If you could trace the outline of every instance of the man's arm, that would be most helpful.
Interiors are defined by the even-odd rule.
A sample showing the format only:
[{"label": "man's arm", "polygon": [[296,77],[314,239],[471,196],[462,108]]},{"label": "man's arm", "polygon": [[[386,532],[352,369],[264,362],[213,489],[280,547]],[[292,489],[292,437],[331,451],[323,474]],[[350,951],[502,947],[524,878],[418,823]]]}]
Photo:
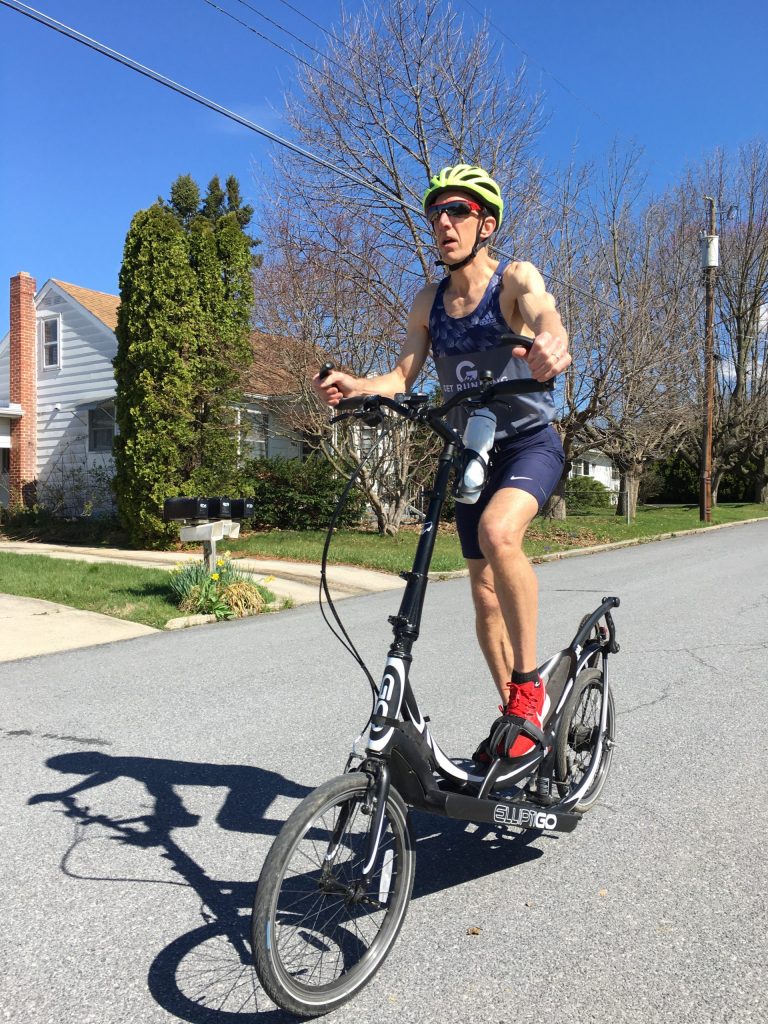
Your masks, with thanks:
[{"label": "man's arm", "polygon": [[426,286],[417,295],[409,315],[406,337],[395,365],[388,373],[369,378],[360,378],[338,371],[333,371],[321,380],[317,374],[312,380],[313,388],[320,398],[329,405],[336,406],[343,398],[354,397],[367,394],[377,394],[389,397],[408,391],[415,381],[426,360],[429,349],[428,320],[434,294],[434,286]]},{"label": "man's arm", "polygon": [[531,263],[522,262],[509,265],[504,275],[503,298],[514,299],[523,322],[534,333],[534,343],[528,355],[523,348],[512,348],[513,355],[526,358],[532,376],[538,381],[545,381],[564,371],[572,362],[568,349],[568,336],[556,307],[554,298],[547,290],[541,274]]}]

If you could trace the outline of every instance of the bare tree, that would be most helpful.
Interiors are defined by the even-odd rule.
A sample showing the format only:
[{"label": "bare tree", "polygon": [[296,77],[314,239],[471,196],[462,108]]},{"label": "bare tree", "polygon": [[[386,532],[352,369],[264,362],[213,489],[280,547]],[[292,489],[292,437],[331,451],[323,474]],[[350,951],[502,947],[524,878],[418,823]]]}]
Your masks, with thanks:
[{"label": "bare tree", "polygon": [[[435,275],[431,235],[420,213],[421,197],[431,174],[442,166],[462,161],[481,164],[499,180],[508,199],[508,224],[523,224],[537,194],[536,175],[531,173],[531,150],[541,122],[540,102],[525,93],[523,70],[510,82],[502,69],[500,49],[487,24],[467,32],[459,13],[439,0],[394,0],[353,16],[344,13],[323,57],[314,68],[303,68],[286,100],[287,116],[297,141],[333,166],[322,166],[283,152],[276,159],[269,187],[274,214],[260,229],[269,245],[258,287],[256,321],[304,340],[314,353],[325,352],[333,362],[359,377],[390,369],[403,336],[410,304],[417,289]],[[376,487],[365,469],[362,477],[380,529],[396,529],[421,472],[412,438],[401,430],[402,441],[386,451],[376,471],[385,475]],[[360,464],[359,440],[349,432],[327,433],[314,418],[313,430],[340,465]],[[434,384],[432,367],[426,367],[423,387]],[[395,444],[393,431],[385,444]],[[509,235],[498,242],[509,246]]]},{"label": "bare tree", "polygon": [[669,242],[676,229],[664,204],[641,205],[643,182],[639,150],[621,152],[614,147],[598,188],[583,188],[591,215],[563,228],[555,264],[562,282],[566,315],[574,351],[574,364],[565,386],[565,409],[562,425],[567,456],[572,459],[591,447],[598,447],[616,463],[621,475],[621,501],[617,512],[635,511],[640,479],[648,462],[672,454],[690,420],[690,351],[693,337],[685,291],[680,289],[681,268],[678,254],[670,252]]},{"label": "bare tree", "polygon": [[748,455],[757,460],[758,474],[755,480],[755,496],[762,501],[766,500],[768,445],[768,328],[766,314],[768,307],[768,144],[755,142],[740,150],[732,165],[719,153],[714,162],[719,210],[726,215],[721,224],[721,265],[718,284],[717,307],[720,321],[718,335],[718,413],[717,436],[714,443],[712,493],[715,504],[718,488],[726,471],[743,465]]},{"label": "bare tree", "polygon": [[[720,150],[690,171],[666,201],[676,206],[676,215],[690,244],[706,229],[704,195],[714,197],[720,214],[720,268],[717,276],[715,338],[716,382],[712,461],[712,498],[716,505],[719,486],[727,472],[752,472],[756,501],[768,499],[768,251],[768,143],[755,141],[739,150],[734,160]],[[683,451],[689,463],[698,468],[703,458],[704,368],[703,312],[699,308],[693,317],[698,338],[698,356],[692,363],[697,418],[686,435]],[[701,282],[698,260],[689,270],[691,279]]]}]

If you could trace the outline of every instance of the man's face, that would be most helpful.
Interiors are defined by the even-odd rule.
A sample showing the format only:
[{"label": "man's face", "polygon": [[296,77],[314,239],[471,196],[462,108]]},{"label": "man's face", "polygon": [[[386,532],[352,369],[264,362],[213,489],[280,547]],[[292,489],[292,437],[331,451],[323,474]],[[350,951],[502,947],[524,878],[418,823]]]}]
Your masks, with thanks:
[{"label": "man's face", "polygon": [[[474,196],[459,189],[440,192],[427,210],[441,257],[449,263],[456,263],[469,254],[477,238],[478,226],[483,218],[483,212]],[[481,240],[487,238],[492,232],[495,226],[495,219],[488,214],[483,221],[480,236]],[[460,205],[454,210],[441,208],[454,203]],[[471,205],[474,209],[466,210],[467,205]]]}]

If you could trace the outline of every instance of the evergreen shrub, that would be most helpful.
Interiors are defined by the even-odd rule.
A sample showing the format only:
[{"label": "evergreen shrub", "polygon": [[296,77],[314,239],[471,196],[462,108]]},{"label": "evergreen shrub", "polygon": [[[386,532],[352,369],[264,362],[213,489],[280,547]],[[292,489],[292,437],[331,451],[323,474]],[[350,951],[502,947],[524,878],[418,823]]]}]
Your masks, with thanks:
[{"label": "evergreen shrub", "polygon": [[566,506],[568,515],[594,510],[611,509],[610,491],[602,483],[590,477],[582,477],[569,478],[566,487]]},{"label": "evergreen shrub", "polygon": [[[306,460],[275,458],[260,458],[249,461],[242,469],[240,492],[256,498],[256,515],[247,524],[254,529],[312,530],[324,528],[328,523],[346,483],[346,479],[338,476],[324,457],[313,455]],[[363,495],[354,488],[338,521],[340,527],[349,527],[359,523],[364,507]]]}]

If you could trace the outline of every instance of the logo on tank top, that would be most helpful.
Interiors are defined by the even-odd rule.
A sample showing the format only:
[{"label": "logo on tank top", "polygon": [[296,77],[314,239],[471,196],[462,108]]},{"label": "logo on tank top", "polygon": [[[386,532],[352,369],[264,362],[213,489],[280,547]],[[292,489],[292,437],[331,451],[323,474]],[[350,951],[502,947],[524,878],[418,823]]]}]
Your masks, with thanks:
[{"label": "logo on tank top", "polygon": [[469,381],[477,381],[478,377],[478,372],[474,363],[470,361],[463,361],[458,363],[455,370],[457,380],[462,383]]}]

